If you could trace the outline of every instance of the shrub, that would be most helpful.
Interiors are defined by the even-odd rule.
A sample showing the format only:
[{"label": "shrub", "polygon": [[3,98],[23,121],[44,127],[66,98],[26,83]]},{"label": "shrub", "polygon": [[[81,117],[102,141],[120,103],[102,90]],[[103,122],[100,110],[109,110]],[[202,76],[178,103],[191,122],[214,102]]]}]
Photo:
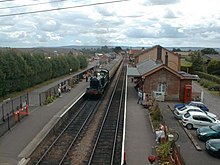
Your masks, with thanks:
[{"label": "shrub", "polygon": [[207,80],[203,78],[202,79],[201,78],[199,82],[200,84],[200,85],[206,88],[210,88],[211,87],[216,86],[218,85],[214,82]]},{"label": "shrub", "polygon": [[152,121],[152,123],[154,128],[159,128],[159,124],[161,123],[161,113],[159,107],[156,109],[151,111],[150,114]]},{"label": "shrub", "polygon": [[196,71],[195,74],[196,74],[201,78],[203,78],[214,82],[218,84],[220,84],[220,77],[213,75],[203,72],[200,72]]},{"label": "shrub", "polygon": [[51,103],[57,98],[54,96],[51,96],[47,97],[47,98],[44,103],[46,105]]},{"label": "shrub", "polygon": [[158,146],[158,157],[162,158],[166,158],[169,157],[171,150],[172,149],[171,142],[167,141],[168,142],[162,143]]}]

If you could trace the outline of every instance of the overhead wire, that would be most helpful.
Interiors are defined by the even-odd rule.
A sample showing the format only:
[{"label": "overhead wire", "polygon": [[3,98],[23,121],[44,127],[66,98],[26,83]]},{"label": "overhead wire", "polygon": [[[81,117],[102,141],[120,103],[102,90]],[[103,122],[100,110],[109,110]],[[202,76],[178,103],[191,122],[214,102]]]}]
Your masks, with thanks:
[{"label": "overhead wire", "polygon": [[16,0],[0,0],[0,2],[5,2],[14,1]]},{"label": "overhead wire", "polygon": [[67,9],[79,8],[93,6],[102,5],[106,4],[117,3],[126,1],[130,1],[128,0],[114,0],[116,1],[111,1],[105,2],[95,3],[80,5],[74,6],[64,7],[51,9],[39,10],[27,12],[14,13],[10,14],[4,14],[0,15],[0,17],[6,17],[20,15],[25,15],[29,14],[40,13],[54,11],[62,10]]},{"label": "overhead wire", "polygon": [[0,9],[4,9],[17,8],[24,7],[35,6],[45,4],[47,4],[59,2],[68,1],[66,0],[54,0],[56,1],[45,2],[35,3],[24,5],[18,5],[6,7],[0,7]]}]

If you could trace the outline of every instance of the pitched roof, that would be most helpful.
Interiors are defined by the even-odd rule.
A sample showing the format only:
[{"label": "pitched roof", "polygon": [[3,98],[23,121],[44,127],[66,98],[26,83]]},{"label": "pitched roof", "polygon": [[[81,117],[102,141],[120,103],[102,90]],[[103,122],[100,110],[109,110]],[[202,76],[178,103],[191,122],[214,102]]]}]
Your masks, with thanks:
[{"label": "pitched roof", "polygon": [[136,67],[128,67],[127,70],[127,74],[128,76],[139,77],[141,76]]},{"label": "pitched roof", "polygon": [[145,60],[137,64],[136,67],[128,67],[128,72],[127,70],[128,76],[134,76],[138,77],[142,76],[146,73],[164,64],[159,63],[156,63],[154,60],[150,59],[146,59],[148,60]]},{"label": "pitched roof", "polygon": [[138,53],[133,56],[136,57],[137,57],[148,52],[153,49],[159,47],[161,47],[166,50],[166,51],[171,53],[177,56],[181,56],[179,54],[169,50],[159,45],[156,45],[152,47]]},{"label": "pitched roof", "polygon": [[203,56],[206,58],[212,60],[210,59],[220,60],[220,54],[204,54]]},{"label": "pitched roof", "polygon": [[158,67],[162,65],[162,63],[157,63],[153,60],[152,59],[149,59],[145,60],[141,62],[136,65],[137,69],[140,74],[141,75],[142,75]]},{"label": "pitched roof", "polygon": [[128,53],[134,55],[139,53],[143,51],[144,50],[138,49],[131,49],[131,51],[130,49]]},{"label": "pitched roof", "polygon": [[155,62],[155,61],[151,59],[148,59],[140,63],[138,63],[136,67],[128,67],[127,75],[130,76],[138,77],[142,76],[145,77],[150,75],[164,68],[175,75],[181,79],[186,79],[197,80],[200,78],[196,75],[192,75],[183,71],[180,71],[178,72],[172,69],[164,64]]}]

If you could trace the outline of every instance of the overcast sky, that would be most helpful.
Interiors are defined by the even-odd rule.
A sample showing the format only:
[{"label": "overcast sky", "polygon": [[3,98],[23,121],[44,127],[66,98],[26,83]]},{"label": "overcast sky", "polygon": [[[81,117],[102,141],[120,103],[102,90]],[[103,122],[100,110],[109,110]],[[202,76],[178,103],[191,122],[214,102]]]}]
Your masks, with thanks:
[{"label": "overcast sky", "polygon": [[[219,0],[132,0],[121,2],[98,5],[94,6],[78,7],[76,6],[115,1],[113,0],[60,0],[60,2],[53,2],[58,0],[15,0],[11,1],[0,1],[0,47],[27,47],[50,46],[65,46],[69,45],[92,46],[133,46],[147,47],[156,45],[160,45],[166,47],[207,47],[218,48],[220,43],[220,13]],[[23,15],[9,16],[3,16],[8,14],[32,12],[38,10],[45,10],[59,8],[66,8],[68,7],[74,7],[69,9]],[[7,8],[22,5],[22,7]],[[40,5],[29,5],[43,3],[45,3]]]}]

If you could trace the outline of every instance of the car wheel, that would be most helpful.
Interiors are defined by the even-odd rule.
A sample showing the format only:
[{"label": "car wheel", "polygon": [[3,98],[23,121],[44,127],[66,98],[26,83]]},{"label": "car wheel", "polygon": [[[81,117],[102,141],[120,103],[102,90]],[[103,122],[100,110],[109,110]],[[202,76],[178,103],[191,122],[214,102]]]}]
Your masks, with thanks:
[{"label": "car wheel", "polygon": [[193,127],[193,125],[191,124],[187,124],[186,127],[188,129],[192,129]]}]

